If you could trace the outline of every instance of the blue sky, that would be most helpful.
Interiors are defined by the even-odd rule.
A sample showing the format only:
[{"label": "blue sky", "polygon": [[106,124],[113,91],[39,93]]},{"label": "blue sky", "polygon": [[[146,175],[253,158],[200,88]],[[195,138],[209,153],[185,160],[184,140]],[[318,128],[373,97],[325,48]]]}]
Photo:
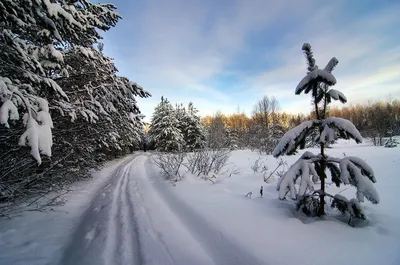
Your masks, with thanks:
[{"label": "blue sky", "polygon": [[282,111],[308,113],[310,109],[310,97],[294,95],[294,89],[306,72],[306,63],[301,50],[302,43],[308,42],[312,45],[317,63],[322,69],[333,55],[339,59],[339,66],[333,71],[338,81],[336,87],[346,95],[350,103],[361,103],[377,99],[400,98],[400,1],[354,1],[288,0],[284,1],[250,0],[109,0],[115,4],[123,18],[111,31],[104,33],[105,53],[114,58],[121,74],[140,84],[154,96],[149,99],[139,100],[139,107],[149,120],[155,106],[163,94],[172,102],[187,103],[192,100],[203,116],[220,110],[228,114],[240,110],[250,114],[254,103],[265,95],[277,97]]}]

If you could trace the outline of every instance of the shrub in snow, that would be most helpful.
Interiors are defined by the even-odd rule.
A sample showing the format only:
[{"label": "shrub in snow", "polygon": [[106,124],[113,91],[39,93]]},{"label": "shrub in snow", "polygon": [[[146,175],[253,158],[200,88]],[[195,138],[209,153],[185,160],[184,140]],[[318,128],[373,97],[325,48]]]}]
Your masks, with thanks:
[{"label": "shrub in snow", "polygon": [[[295,90],[295,94],[311,93],[315,110],[315,120],[305,121],[285,134],[273,151],[273,157],[295,154],[298,148],[304,149],[307,136],[316,132],[316,137],[312,138],[320,148],[320,154],[314,154],[307,151],[299,158],[279,180],[277,187],[280,200],[288,196],[298,201],[298,208],[303,210],[306,214],[321,216],[325,214],[325,200],[327,196],[333,198],[333,202],[331,206],[348,215],[352,218],[365,218],[358,202],[363,202],[365,198],[375,204],[379,203],[379,196],[373,185],[376,181],[372,168],[362,159],[355,157],[336,158],[327,156],[325,150],[327,144],[340,138],[347,139],[353,139],[359,144],[362,140],[360,133],[350,121],[335,117],[327,117],[327,109],[332,100],[338,100],[345,104],[347,100],[342,92],[329,88],[336,84],[336,79],[331,72],[338,63],[336,57],[332,58],[324,69],[319,69],[315,62],[310,44],[305,43],[302,48],[306,56],[308,64],[308,73],[300,82]],[[353,185],[357,190],[357,199],[348,200],[340,195],[332,196],[325,191],[325,184],[328,177],[328,171],[332,181],[336,186],[345,185]],[[314,190],[314,184],[320,181],[320,189]]]},{"label": "shrub in snow", "polygon": [[187,155],[183,152],[179,151],[180,152],[168,153],[157,153],[153,159],[153,160],[160,170],[161,175],[163,175],[165,179],[176,182],[180,180],[184,177],[183,176],[180,171],[181,167],[186,156]]},{"label": "shrub in snow", "polygon": [[387,148],[390,148],[397,147],[398,143],[398,141],[391,136],[389,140],[386,141],[384,146]]},{"label": "shrub in snow", "polygon": [[[160,170],[160,172],[167,180],[180,181],[183,177],[182,171],[181,169],[183,165],[187,170],[185,171],[215,183],[216,177],[227,164],[231,151],[228,149],[221,149],[215,150],[207,148],[202,149],[198,149],[190,153],[186,153],[182,151],[178,151],[166,153],[158,152],[156,156],[153,159]],[[230,172],[229,176],[231,176],[238,173],[234,166]]]},{"label": "shrub in snow", "polygon": [[231,153],[231,150],[226,148],[222,149],[216,149],[205,148],[199,149],[193,152],[188,154],[187,159],[187,164],[186,166],[189,172],[198,176],[208,176],[212,173],[215,174],[219,174],[220,172],[226,165]]},{"label": "shrub in snow", "polygon": [[263,158],[259,157],[257,160],[256,159],[254,163],[251,167],[251,170],[252,168],[254,174],[259,172],[259,169],[264,165],[263,161],[260,160]]}]

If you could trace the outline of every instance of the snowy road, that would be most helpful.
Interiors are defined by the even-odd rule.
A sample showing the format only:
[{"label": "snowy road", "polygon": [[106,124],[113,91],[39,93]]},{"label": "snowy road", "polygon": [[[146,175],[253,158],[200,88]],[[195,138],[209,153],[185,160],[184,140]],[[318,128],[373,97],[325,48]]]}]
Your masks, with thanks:
[{"label": "snowy road", "polygon": [[174,194],[174,188],[159,177],[156,170],[151,162],[150,154],[142,154],[122,164],[112,175],[109,182],[97,195],[82,219],[78,228],[65,249],[60,264],[66,265],[73,264],[103,264],[108,265],[121,264],[125,265],[146,264],[200,264],[233,264],[265,264],[250,253],[245,251],[233,240],[211,225],[188,205]]}]

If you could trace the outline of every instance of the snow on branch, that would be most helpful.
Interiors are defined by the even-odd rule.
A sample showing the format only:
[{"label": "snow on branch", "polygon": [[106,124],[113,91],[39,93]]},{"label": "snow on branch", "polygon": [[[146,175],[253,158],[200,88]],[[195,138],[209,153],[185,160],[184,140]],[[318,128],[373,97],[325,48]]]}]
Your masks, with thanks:
[{"label": "snow on branch", "polygon": [[330,86],[337,84],[336,83],[336,78],[330,73],[324,70],[320,69],[315,69],[304,77],[297,86],[295,90],[295,94],[298,95],[303,91],[307,94],[310,90],[311,91],[313,87],[316,87],[316,84],[320,82],[324,83]]},{"label": "snow on branch", "polygon": [[329,163],[329,161],[326,165],[328,170],[330,171],[331,175],[331,179],[334,184],[338,187],[340,187],[340,185],[342,182],[341,177],[340,179],[341,172],[338,166],[334,163]]},{"label": "snow on branch", "polygon": [[315,59],[313,58],[313,54],[311,49],[311,45],[308,43],[304,43],[302,47],[303,52],[304,51],[307,61],[308,65],[308,69],[310,73],[311,72],[319,67],[315,64]]},{"label": "snow on branch", "polygon": [[[292,165],[288,171],[280,178],[278,182],[277,189],[279,192],[279,199],[284,199],[288,193],[290,193],[290,197],[295,200],[299,196],[304,196],[307,190],[312,191],[314,190],[313,182],[311,181],[310,176],[311,174],[315,178],[319,178],[311,162],[307,160],[300,158],[296,163]],[[301,177],[299,189],[298,193],[296,193],[295,183],[299,177]]]},{"label": "snow on branch", "polygon": [[319,142],[322,143],[327,143],[335,141],[337,138],[337,136],[334,130],[327,125],[326,125],[322,128],[324,128],[321,133],[319,137]]},{"label": "snow on branch", "polygon": [[19,141],[19,145],[24,146],[26,145],[28,140],[28,144],[31,148],[31,154],[38,163],[40,165],[42,161],[40,156],[39,149],[39,125],[35,119],[34,120],[31,116],[28,118],[26,131],[22,134]]},{"label": "snow on branch", "polygon": [[[323,121],[323,122],[322,126],[326,128],[328,125],[331,129],[333,127],[339,131],[339,133],[338,137],[345,139],[354,139],[357,143],[361,143],[362,141],[362,137],[361,135],[353,123],[352,123],[348,120],[342,118],[334,117],[330,117]],[[332,132],[328,130],[323,134],[328,137],[332,137],[331,133]]]},{"label": "snow on branch", "polygon": [[19,113],[17,108],[11,100],[7,100],[1,105],[0,110],[0,124],[4,124],[6,128],[10,128],[8,122],[9,118],[11,120],[19,120]]},{"label": "snow on branch", "polygon": [[[350,156],[344,158],[340,161],[340,165],[342,165],[343,162],[343,166],[348,163],[350,162],[357,166],[361,171],[362,174],[367,177],[374,183],[376,182],[376,180],[375,175],[373,170],[365,161],[358,157],[354,157]],[[344,180],[343,177],[343,176],[341,177],[344,182],[348,182],[348,178],[347,176]]]},{"label": "snow on branch", "polygon": [[297,126],[284,134],[284,135],[272,153],[275,158],[281,155],[286,154],[290,155],[294,153],[299,145],[302,145],[301,147],[302,149],[305,142],[306,136],[317,126],[319,122],[315,120],[306,121]]},{"label": "snow on branch", "polygon": [[331,73],[336,66],[339,62],[337,58],[335,57],[333,57],[328,63],[324,69],[326,72]]},{"label": "snow on branch", "polygon": [[373,170],[366,162],[361,159],[357,157],[346,157],[341,160],[340,165],[341,174],[340,177],[344,184],[349,184],[357,188],[357,197],[358,201],[363,202],[365,197],[370,201],[375,204],[379,203],[379,196],[372,183],[375,183],[376,181]]},{"label": "snow on branch", "polygon": [[[333,196],[332,207],[337,209],[344,214],[349,214],[351,219],[352,218],[363,219],[366,219],[365,215],[359,203],[356,199],[351,199],[350,201],[345,197],[339,194],[337,194]],[[351,220],[350,218],[349,223],[350,224]]]},{"label": "snow on branch", "polygon": [[343,93],[339,91],[334,89],[330,89],[327,93],[329,96],[335,100],[339,100],[343,103],[346,103],[347,101],[347,99]]}]

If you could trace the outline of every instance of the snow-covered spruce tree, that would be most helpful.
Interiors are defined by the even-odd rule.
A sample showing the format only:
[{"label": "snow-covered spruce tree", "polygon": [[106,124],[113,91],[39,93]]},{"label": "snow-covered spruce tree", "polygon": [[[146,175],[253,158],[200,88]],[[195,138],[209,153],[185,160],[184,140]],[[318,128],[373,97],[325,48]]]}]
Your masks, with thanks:
[{"label": "snow-covered spruce tree", "polygon": [[[15,0],[17,1],[1,1],[0,6],[0,124],[0,147],[1,153],[0,176],[0,200],[23,195],[27,189],[31,194],[38,190],[42,193],[48,185],[54,190],[55,184],[71,181],[79,176],[83,168],[93,167],[112,156],[108,155],[111,149],[112,155],[126,153],[126,147],[135,145],[142,128],[141,121],[135,98],[150,96],[141,87],[125,78],[116,75],[117,70],[112,60],[101,53],[100,35],[97,30],[107,30],[114,26],[120,18],[112,4],[92,4],[87,1],[52,1],[46,0],[30,1]],[[29,145],[33,159],[26,151],[25,144]],[[98,44],[98,51],[93,47]],[[53,131],[53,137],[49,134]],[[51,154],[52,160],[48,159]]]},{"label": "snow-covered spruce tree", "polygon": [[[306,137],[314,130],[318,130],[318,137],[314,140],[320,145],[320,153],[316,155],[308,151],[303,154],[278,181],[277,189],[279,193],[279,198],[283,199],[288,195],[293,199],[298,201],[298,206],[307,214],[321,216],[325,214],[325,197],[334,198],[331,206],[348,215],[352,218],[366,219],[359,204],[365,198],[375,204],[379,203],[379,196],[372,184],[376,182],[373,170],[365,161],[357,157],[351,157],[337,158],[328,156],[325,152],[326,143],[341,138],[348,139],[352,138],[359,144],[362,140],[360,133],[350,121],[335,117],[326,117],[327,108],[332,99],[345,103],[347,99],[342,92],[329,88],[337,83],[331,72],[339,62],[334,56],[324,69],[319,69],[315,62],[310,44],[305,43],[302,48],[306,56],[308,67],[308,73],[300,82],[296,88],[295,95],[311,92],[316,118],[302,123],[285,134],[273,152],[273,156],[277,157],[285,154],[290,155],[294,154],[298,148],[304,148]],[[356,195],[357,199],[349,200],[339,194],[332,196],[325,191],[326,180],[328,176],[327,171],[328,169],[332,181],[338,188],[341,184],[354,186],[357,190]],[[321,189],[314,191],[314,184],[319,180]],[[296,182],[299,182],[299,186],[296,190]]]},{"label": "snow-covered spruce tree", "polygon": [[198,110],[194,106],[192,102],[189,102],[187,109],[184,116],[184,121],[185,127],[182,128],[182,131],[185,141],[186,150],[191,151],[195,151],[193,150],[199,149],[205,146],[205,137],[204,130],[202,127],[200,116],[198,114]]},{"label": "snow-covered spruce tree", "polygon": [[182,146],[182,150],[185,150],[186,148],[186,141],[187,135],[185,129],[186,131],[187,126],[188,126],[186,117],[187,115],[186,109],[183,105],[182,103],[180,104],[176,104],[175,107],[174,112],[176,120],[177,118],[178,124],[177,126],[182,135],[183,139],[185,140],[185,144]]},{"label": "snow-covered spruce tree", "polygon": [[[71,103],[63,103],[69,105],[70,109],[62,111],[75,123],[69,126],[85,123],[85,129],[89,126],[97,130],[95,141],[96,148],[94,150],[98,155],[103,154],[110,154],[110,158],[126,153],[124,150],[138,149],[140,143],[143,126],[139,109],[135,97],[148,97],[149,93],[145,91],[137,84],[117,75],[117,70],[112,60],[103,54],[101,50],[91,49],[82,50],[82,48],[74,51],[69,51],[65,57],[65,61],[70,65],[70,76],[56,79],[63,87],[70,99]],[[54,103],[55,107],[61,109],[58,103]]]},{"label": "snow-covered spruce tree", "polygon": [[239,147],[239,143],[238,132],[236,129],[227,127],[229,128],[226,128],[226,142],[225,146],[231,150],[237,150]]},{"label": "snow-covered spruce tree", "polygon": [[120,16],[113,11],[115,7],[109,4],[92,4],[87,1],[58,1],[42,0],[36,1],[22,0],[4,1],[0,3],[0,78],[1,123],[9,128],[9,121],[16,121],[23,117],[25,130],[20,140],[20,145],[28,144],[31,149],[31,153],[39,165],[41,161],[41,154],[51,156],[51,129],[53,125],[45,102],[50,95],[56,100],[63,101],[69,101],[68,97],[60,86],[54,81],[54,77],[68,75],[68,70],[61,66],[64,59],[61,50],[73,46],[88,47],[94,44],[101,37],[95,29],[107,30],[116,24]]},{"label": "snow-covered spruce tree", "polygon": [[159,151],[170,152],[179,151],[183,149],[185,142],[183,138],[182,134],[179,128],[179,122],[176,116],[175,111],[171,104],[166,98],[162,97],[160,103],[156,107],[151,120],[150,129],[148,134],[150,143]]}]

